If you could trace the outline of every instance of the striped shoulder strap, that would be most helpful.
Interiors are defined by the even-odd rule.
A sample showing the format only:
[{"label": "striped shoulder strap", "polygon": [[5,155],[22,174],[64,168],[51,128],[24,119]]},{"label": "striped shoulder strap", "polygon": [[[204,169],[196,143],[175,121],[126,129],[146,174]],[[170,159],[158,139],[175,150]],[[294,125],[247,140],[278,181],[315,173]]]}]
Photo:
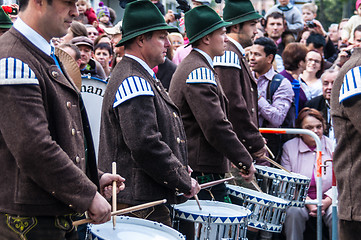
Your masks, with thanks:
[{"label": "striped shoulder strap", "polygon": [[136,76],[132,76],[127,78],[120,84],[116,93],[115,98],[113,105],[114,108],[128,100],[139,96],[154,96],[154,93],[152,89],[150,84],[144,79],[140,77]]},{"label": "striped shoulder strap", "polygon": [[354,96],[357,95],[361,94],[361,66],[357,66],[352,69],[349,70],[344,77],[342,85],[340,90],[339,97],[339,102],[341,103],[345,100]]},{"label": "striped shoulder strap", "polygon": [[40,83],[35,75],[35,74],[26,63],[22,62],[21,60],[10,57],[6,58],[0,59],[0,85],[37,85]]},{"label": "striped shoulder strap", "polygon": [[240,69],[241,69],[240,60],[238,56],[235,52],[231,51],[225,51],[225,54],[221,56],[216,56],[214,59],[213,63],[216,68],[218,66],[223,67],[234,67]]},{"label": "striped shoulder strap", "polygon": [[217,86],[217,81],[216,83],[215,77],[212,71],[212,70],[209,69],[204,67],[201,67],[194,70],[189,74],[187,79],[186,82],[188,84],[193,84],[204,83],[213,84]]}]

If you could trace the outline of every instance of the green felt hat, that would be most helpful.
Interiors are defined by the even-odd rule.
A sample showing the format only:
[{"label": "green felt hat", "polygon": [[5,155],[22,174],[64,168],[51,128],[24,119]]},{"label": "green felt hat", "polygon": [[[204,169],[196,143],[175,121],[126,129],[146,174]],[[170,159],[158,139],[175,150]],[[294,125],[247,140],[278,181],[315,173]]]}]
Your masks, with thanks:
[{"label": "green felt hat", "polygon": [[220,28],[225,27],[232,25],[232,23],[223,21],[219,15],[212,9],[206,5],[202,5],[194,8],[185,14],[185,26],[188,38],[189,38],[189,44],[191,44],[205,36]]},{"label": "green felt hat", "polygon": [[0,8],[0,28],[6,29],[10,29],[11,28],[13,24],[10,18],[5,12],[2,8],[1,6]]},{"label": "green felt hat", "polygon": [[257,19],[262,18],[262,16],[256,12],[250,0],[226,0],[225,2],[225,6],[223,10],[223,17],[225,21],[230,21],[234,24],[233,25],[252,20],[256,20]]},{"label": "green felt hat", "polygon": [[122,25],[122,39],[118,42],[117,47],[124,45],[125,42],[130,40],[138,36],[148,32],[160,30],[169,30],[176,31],[177,29],[173,27],[167,25],[165,21],[163,16],[159,10],[151,1],[147,0],[139,0],[127,4],[125,10]]}]

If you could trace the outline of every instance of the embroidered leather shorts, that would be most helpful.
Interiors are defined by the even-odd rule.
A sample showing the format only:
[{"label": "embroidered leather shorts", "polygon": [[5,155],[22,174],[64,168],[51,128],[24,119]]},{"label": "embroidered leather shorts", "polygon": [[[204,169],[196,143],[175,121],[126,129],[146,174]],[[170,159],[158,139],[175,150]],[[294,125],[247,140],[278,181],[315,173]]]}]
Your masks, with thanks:
[{"label": "embroidered leather shorts", "polygon": [[72,224],[72,217],[75,215],[53,216],[44,216],[32,217],[16,216],[4,213],[0,213],[0,240],[13,240],[17,239],[26,240],[46,239],[59,240],[74,240],[78,239],[76,230]]}]

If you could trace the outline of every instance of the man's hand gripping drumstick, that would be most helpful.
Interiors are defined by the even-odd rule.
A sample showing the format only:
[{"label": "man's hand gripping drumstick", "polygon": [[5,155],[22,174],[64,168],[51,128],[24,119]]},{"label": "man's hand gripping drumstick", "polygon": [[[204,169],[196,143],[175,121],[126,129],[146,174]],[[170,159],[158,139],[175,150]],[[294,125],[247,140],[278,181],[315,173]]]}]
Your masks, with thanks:
[{"label": "man's hand gripping drumstick", "polygon": [[[240,171],[240,175],[244,178],[246,182],[251,182],[251,183],[259,192],[263,192],[262,191],[255,180],[254,174],[256,173],[256,170],[253,164],[253,162],[248,170],[244,169],[241,169]],[[241,164],[240,162],[240,166],[242,166]]]},{"label": "man's hand gripping drumstick", "polygon": [[[197,181],[193,178],[191,178],[191,181],[192,187],[189,193],[183,195],[188,198],[194,197],[197,203],[200,210],[202,210],[199,200],[197,195],[198,193],[201,189]],[[188,167],[188,173],[190,177],[191,175],[191,174],[193,171],[190,167],[189,165]]]}]

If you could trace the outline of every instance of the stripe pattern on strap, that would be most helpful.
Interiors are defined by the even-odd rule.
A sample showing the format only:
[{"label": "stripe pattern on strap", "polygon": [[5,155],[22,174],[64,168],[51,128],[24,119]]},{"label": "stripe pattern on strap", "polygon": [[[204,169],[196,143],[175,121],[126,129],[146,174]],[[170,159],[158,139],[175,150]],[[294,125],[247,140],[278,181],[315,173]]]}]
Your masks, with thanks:
[{"label": "stripe pattern on strap", "polygon": [[39,82],[35,74],[30,68],[28,65],[21,61],[21,60],[9,57],[10,58],[4,58],[0,60],[0,85],[39,85]]},{"label": "stripe pattern on strap", "polygon": [[240,62],[238,55],[234,52],[230,51],[225,51],[225,54],[221,56],[216,56],[214,59],[213,63],[215,67],[219,66],[228,67],[234,67],[240,69],[241,69]]},{"label": "stripe pattern on strap", "polygon": [[113,108],[128,100],[138,96],[154,96],[154,93],[152,89],[150,84],[144,79],[140,77],[136,76],[132,76],[127,78],[120,84],[116,93],[115,98],[113,105]]},{"label": "stripe pattern on strap", "polygon": [[358,66],[348,71],[344,77],[342,86],[341,87],[339,95],[339,102],[341,103],[345,100],[354,96],[357,95],[361,94],[361,67],[359,66]]},{"label": "stripe pattern on strap", "polygon": [[186,81],[187,84],[202,83],[208,83],[213,84],[217,86],[217,83],[214,76],[213,72],[209,69],[204,67],[200,67],[192,71],[189,75]]}]

